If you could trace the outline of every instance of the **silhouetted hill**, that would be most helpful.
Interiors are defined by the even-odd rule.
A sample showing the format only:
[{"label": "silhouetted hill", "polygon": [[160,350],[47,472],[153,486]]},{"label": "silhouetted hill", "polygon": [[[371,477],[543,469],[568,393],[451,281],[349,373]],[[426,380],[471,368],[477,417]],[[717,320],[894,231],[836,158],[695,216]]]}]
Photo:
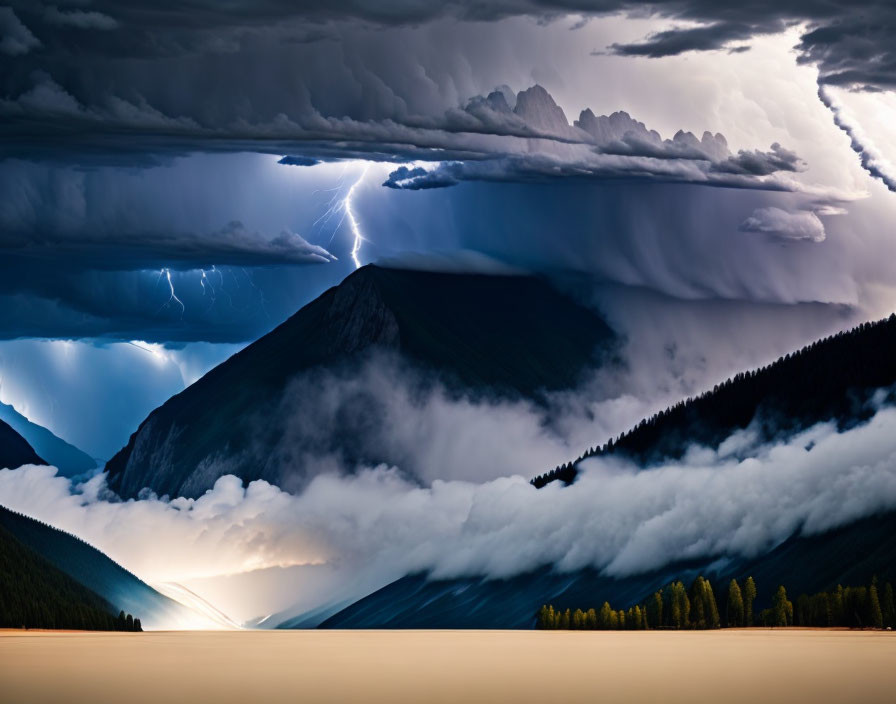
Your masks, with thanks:
[{"label": "silhouetted hill", "polygon": [[22,544],[62,572],[112,605],[116,614],[121,610],[141,618],[144,626],[163,625],[171,623],[188,613],[184,607],[160,594],[98,550],[76,537],[33,519],[0,506],[0,528],[12,535]]},{"label": "silhouetted hill", "polygon": [[896,314],[886,319],[862,325],[811,344],[763,368],[739,374],[698,397],[683,401],[651,418],[643,420],[634,428],[602,446],[593,448],[577,459],[531,481],[538,488],[554,480],[573,481],[577,473],[576,464],[583,459],[612,453],[624,455],[643,465],[681,457],[688,447],[695,444],[714,447],[737,430],[753,425],[764,441],[793,434],[820,422],[834,420],[842,430],[868,419],[875,410],[868,402],[874,390],[891,388],[896,382]]},{"label": "silhouetted hill", "polygon": [[[124,497],[131,497],[147,486],[159,494],[199,496],[222,474],[233,473],[247,481],[265,479],[295,489],[308,479],[301,462],[302,442],[283,463],[271,455],[269,443],[280,439],[285,387],[298,376],[336,369],[349,376],[375,351],[390,354],[437,377],[450,388],[470,393],[539,399],[542,391],[573,387],[582,373],[615,338],[599,315],[583,307],[536,277],[422,272],[366,266],[306,306],[286,322],[216,368],[150,414],[124,448],[107,463],[111,487]],[[358,441],[380,419],[375,399],[359,399],[340,411],[338,427],[326,428],[323,452],[347,458],[348,463],[395,461]],[[293,409],[307,402],[309,415],[314,415],[313,402],[300,398],[288,398]]]},{"label": "silhouetted hill", "polygon": [[425,575],[409,575],[346,607],[320,624],[325,628],[534,628],[536,611],[545,602],[562,609],[599,607],[604,600],[623,609],[646,601],[646,597],[673,580],[680,579],[687,584],[701,574],[711,581],[719,594],[732,578],[740,580],[753,575],[759,590],[755,610],[768,607],[774,588],[783,583],[792,595],[833,589],[838,584],[867,584],[875,575],[882,581],[896,579],[896,511],[868,518],[819,535],[805,537],[797,534],[768,553],[751,560],[714,555],[703,560],[669,565],[653,572],[617,579],[587,569],[561,575],[546,568],[505,580],[470,578],[447,580],[428,580]]},{"label": "silhouetted hill", "polygon": [[42,465],[47,464],[34,450],[28,442],[8,424],[0,419],[0,468],[6,468],[13,469],[27,464]]},{"label": "silhouetted hill", "polygon": [[0,403],[0,421],[4,421],[27,441],[38,455],[57,468],[60,475],[70,477],[82,474],[97,467],[95,460],[85,453],[55,435],[46,428],[32,422],[20,413],[11,405]]},{"label": "silhouetted hill", "polygon": [[118,611],[106,600],[76,581],[18,540],[8,531],[0,525],[0,627],[94,630],[136,630],[133,626],[116,618]]}]

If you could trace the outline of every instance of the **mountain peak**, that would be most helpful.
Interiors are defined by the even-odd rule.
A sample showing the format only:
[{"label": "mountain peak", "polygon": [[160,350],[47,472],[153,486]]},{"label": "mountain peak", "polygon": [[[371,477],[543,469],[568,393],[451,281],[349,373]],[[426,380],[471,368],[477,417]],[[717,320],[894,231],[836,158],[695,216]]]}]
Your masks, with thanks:
[{"label": "mountain peak", "polygon": [[[359,269],[280,325],[152,412],[122,450],[107,465],[111,487],[123,496],[135,496],[146,486],[160,495],[200,496],[221,474],[236,474],[245,480],[264,479],[295,489],[305,484],[318,469],[306,456],[342,457],[346,466],[384,462],[400,465],[406,456],[383,438],[389,429],[378,399],[367,399],[364,383],[375,350],[386,353],[391,363],[376,369],[394,386],[411,377],[425,385],[439,383],[459,393],[539,400],[545,391],[575,387],[583,373],[616,338],[600,317],[534,276],[422,271],[369,265]],[[329,395],[324,380],[339,376],[339,391]],[[275,451],[288,438],[289,449]],[[413,476],[415,467],[401,466]]]}]

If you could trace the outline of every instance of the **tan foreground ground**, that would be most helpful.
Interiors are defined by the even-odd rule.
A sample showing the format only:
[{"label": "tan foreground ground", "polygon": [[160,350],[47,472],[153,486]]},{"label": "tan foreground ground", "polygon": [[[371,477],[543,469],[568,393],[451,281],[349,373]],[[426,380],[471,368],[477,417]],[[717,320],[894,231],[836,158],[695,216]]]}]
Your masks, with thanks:
[{"label": "tan foreground ground", "polygon": [[781,702],[896,702],[896,633],[783,629],[774,631],[757,629],[706,632],[309,631],[275,632],[162,632],[135,634],[0,631],[0,699],[4,704],[42,702],[226,703],[237,702],[640,702],[706,702],[765,704]]}]

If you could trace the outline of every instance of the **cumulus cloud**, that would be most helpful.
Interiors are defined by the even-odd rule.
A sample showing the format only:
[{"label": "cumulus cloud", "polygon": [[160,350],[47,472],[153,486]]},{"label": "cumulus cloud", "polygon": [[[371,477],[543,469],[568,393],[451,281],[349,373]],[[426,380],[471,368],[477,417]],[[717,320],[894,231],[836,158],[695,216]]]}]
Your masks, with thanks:
[{"label": "cumulus cloud", "polygon": [[[238,150],[257,140],[262,151],[295,151],[279,161],[286,165],[312,165],[323,159],[362,157],[377,161],[429,160],[438,164],[434,170],[403,166],[385,182],[387,186],[414,190],[452,185],[461,180],[523,181],[562,178],[618,178],[667,180],[733,187],[793,190],[796,184],[768,177],[779,172],[799,171],[804,165],[796,155],[775,143],[770,152],[754,150],[730,154],[724,136],[705,133],[701,141],[689,132],[680,131],[669,141],[623,112],[597,117],[587,108],[572,126],[549,92],[538,84],[516,94],[512,110],[503,90],[472,98],[463,109],[447,109],[443,116],[406,116],[402,119],[368,120],[325,116],[312,106],[291,117],[282,112],[263,122],[250,123],[244,118],[227,125],[200,124],[195,118],[164,114],[140,94],[133,100],[108,95],[103,105],[84,105],[46,74],[37,72],[33,86],[14,99],[0,100],[0,111],[17,120],[28,120],[30,116],[81,123],[85,130],[127,129],[131,139],[154,136],[156,148],[171,148],[175,153],[189,148],[190,142],[211,140],[209,149]],[[123,146],[116,140],[108,145],[113,154]],[[40,156],[44,147],[36,146],[29,156]],[[29,144],[12,148],[23,149],[21,157],[28,156]]]},{"label": "cumulus cloud", "polygon": [[81,536],[149,582],[176,581],[276,567],[322,564],[339,566],[342,576],[376,574],[380,580],[426,570],[436,578],[476,575],[507,577],[550,564],[562,572],[592,567],[617,577],[656,569],[674,560],[760,555],[794,534],[812,535],[896,506],[896,411],[884,407],[866,424],[841,433],[825,423],[780,444],[756,447],[748,432],[723,443],[718,449],[693,448],[686,460],[643,471],[618,460],[589,459],[580,480],[570,488],[554,484],[537,491],[521,476],[508,476],[481,484],[439,480],[427,489],[408,483],[391,467],[366,468],[351,477],[319,476],[298,496],[259,480],[244,488],[235,477],[222,477],[208,493],[197,499],[108,501],[102,475],[76,488],[45,466],[0,471],[0,503]]},{"label": "cumulus cloud", "polygon": [[774,142],[770,151],[744,150],[732,155],[724,135],[707,132],[699,139],[692,133],[679,130],[671,139],[665,139],[623,111],[597,116],[587,107],[570,126],[563,111],[543,87],[536,85],[519,93],[512,111],[502,92],[495,91],[485,98],[473,99],[465,110],[508,139],[468,160],[441,160],[431,168],[401,166],[392,172],[384,185],[395,189],[418,190],[452,186],[465,180],[494,181],[544,181],[556,179],[626,179],[683,182],[705,185],[774,190],[795,190],[799,187],[791,181],[770,178],[774,173],[802,171],[806,165],[795,153]]},{"label": "cumulus cloud", "polygon": [[764,233],[774,235],[783,239],[796,240],[809,240],[815,242],[821,242],[825,240],[826,235],[823,223],[814,212],[803,211],[795,212],[789,212],[780,208],[770,207],[755,210],[740,226],[741,231]]}]

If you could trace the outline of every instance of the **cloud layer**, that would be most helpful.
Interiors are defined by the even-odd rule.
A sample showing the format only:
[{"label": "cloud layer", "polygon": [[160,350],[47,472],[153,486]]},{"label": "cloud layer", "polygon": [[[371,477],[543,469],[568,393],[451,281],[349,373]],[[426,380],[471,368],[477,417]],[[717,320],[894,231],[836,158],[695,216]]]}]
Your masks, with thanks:
[{"label": "cloud layer", "polygon": [[365,469],[352,478],[318,477],[301,495],[292,495],[260,480],[244,489],[236,478],[223,476],[209,493],[196,500],[110,502],[104,499],[102,475],[76,489],[45,466],[0,471],[0,502],[83,537],[148,581],[178,581],[278,566],[325,564],[337,566],[341,573],[396,578],[408,572],[427,571],[440,578],[467,575],[506,577],[548,564],[562,571],[591,567],[619,576],[650,570],[677,559],[759,555],[794,534],[814,534],[896,506],[896,411],[884,407],[868,424],[840,433],[824,423],[779,445],[755,447],[749,431],[737,434],[715,450],[694,448],[682,462],[640,471],[619,461],[594,459],[585,463],[583,476],[574,486],[534,490],[523,477],[512,476],[481,484],[439,480],[427,489],[408,484],[392,468]]}]

